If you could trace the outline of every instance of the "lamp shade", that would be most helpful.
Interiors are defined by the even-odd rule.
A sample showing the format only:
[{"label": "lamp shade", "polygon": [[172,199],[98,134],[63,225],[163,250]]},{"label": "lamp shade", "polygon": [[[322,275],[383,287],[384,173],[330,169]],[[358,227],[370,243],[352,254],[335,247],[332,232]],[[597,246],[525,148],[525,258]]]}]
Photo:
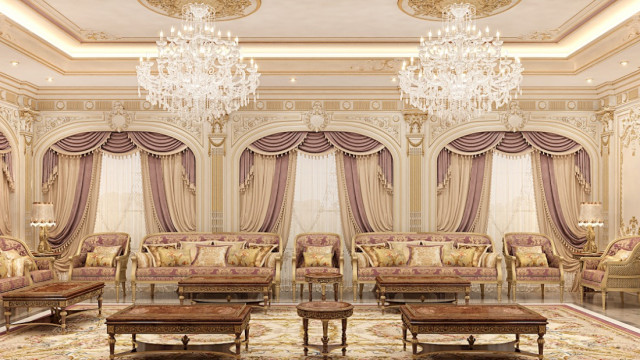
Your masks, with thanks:
[{"label": "lamp shade", "polygon": [[578,222],[579,226],[604,226],[604,220],[602,216],[602,202],[582,202],[580,206],[580,211],[578,219],[579,223]]},{"label": "lamp shade", "polygon": [[32,204],[31,217],[31,226],[53,226],[56,224],[54,214],[54,208],[52,203],[35,202]]}]

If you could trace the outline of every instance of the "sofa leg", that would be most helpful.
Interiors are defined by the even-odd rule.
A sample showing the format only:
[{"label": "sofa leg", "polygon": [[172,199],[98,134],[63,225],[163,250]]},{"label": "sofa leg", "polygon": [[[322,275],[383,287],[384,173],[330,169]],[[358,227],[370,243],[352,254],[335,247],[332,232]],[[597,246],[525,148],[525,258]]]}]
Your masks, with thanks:
[{"label": "sofa leg", "polygon": [[502,298],[502,284],[497,284],[497,296],[498,302],[501,302]]},{"label": "sofa leg", "polygon": [[293,281],[292,284],[292,302],[296,302],[296,288],[297,286],[295,281]]},{"label": "sofa leg", "polygon": [[300,285],[300,299],[302,302],[303,298],[304,288],[304,283],[303,283],[301,284]]},{"label": "sofa leg", "polygon": [[580,304],[582,304],[584,300],[584,288],[581,284],[580,286],[579,289],[580,294],[579,292],[580,300]]},{"label": "sofa leg", "polygon": [[620,293],[621,305],[624,306],[624,292],[620,291]]},{"label": "sofa leg", "polygon": [[603,289],[601,293],[602,295],[602,308],[604,312],[606,309],[606,290]]},{"label": "sofa leg", "polygon": [[276,302],[279,302],[280,294],[280,283],[274,285],[275,289],[275,298]]},{"label": "sofa leg", "polygon": [[512,302],[516,302],[516,291],[517,287],[515,282],[513,282],[512,287]]},{"label": "sofa leg", "polygon": [[150,284],[150,296],[153,301],[155,295],[155,293],[154,295],[155,291],[155,284]]},{"label": "sofa leg", "polygon": [[115,285],[116,301],[118,304],[119,300],[119,290],[120,290],[118,282],[115,282],[114,285]]},{"label": "sofa leg", "polygon": [[123,296],[123,303],[126,299],[126,282],[123,281],[119,284],[121,284]]},{"label": "sofa leg", "polygon": [[362,301],[363,293],[364,284],[359,284],[359,297]]},{"label": "sofa leg", "polygon": [[[357,301],[357,290],[358,286],[357,282],[353,282],[352,288],[353,290],[353,298],[354,302]],[[640,292],[639,294],[639,300],[640,298]]]},{"label": "sofa leg", "polygon": [[136,283],[134,282],[132,282],[132,303],[135,304],[136,298]]},{"label": "sofa leg", "polygon": [[560,302],[563,303],[564,301],[564,283],[561,283],[560,286]]},{"label": "sofa leg", "polygon": [[485,284],[480,284],[481,299],[484,300],[485,292]]},{"label": "sofa leg", "polygon": [[543,284],[540,285],[541,289],[541,297],[544,301],[545,293],[545,285]]}]

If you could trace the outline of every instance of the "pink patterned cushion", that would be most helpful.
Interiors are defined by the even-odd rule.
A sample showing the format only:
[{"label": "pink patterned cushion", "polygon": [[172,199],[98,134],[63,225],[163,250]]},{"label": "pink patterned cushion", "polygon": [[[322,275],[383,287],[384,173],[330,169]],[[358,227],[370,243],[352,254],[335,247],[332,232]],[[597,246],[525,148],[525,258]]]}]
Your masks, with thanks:
[{"label": "pink patterned cushion", "polygon": [[308,273],[314,272],[327,273],[339,273],[339,268],[319,267],[311,267],[307,268],[297,268],[296,271],[296,280],[304,281],[304,275]]},{"label": "pink patterned cushion", "polygon": [[53,278],[53,272],[50,270],[34,270],[36,271],[31,271],[30,274],[34,283],[44,282],[45,281],[52,280]]},{"label": "pink patterned cushion", "polygon": [[80,268],[74,268],[72,272],[72,280],[82,280],[100,278],[107,278],[111,280],[115,279],[116,267],[84,267]]},{"label": "pink patterned cushion", "polygon": [[558,268],[540,267],[521,267],[516,269],[516,273],[517,279],[522,280],[538,281],[549,280],[559,280],[560,272]]},{"label": "pink patterned cushion", "polygon": [[497,268],[465,267],[368,267],[366,268],[358,269],[358,280],[369,281],[374,280],[376,276],[381,275],[444,275],[442,276],[455,275],[460,276],[473,281],[497,281]]},{"label": "pink patterned cushion", "polygon": [[614,255],[620,250],[626,250],[630,251],[637,246],[640,242],[640,236],[638,237],[634,237],[618,240],[612,245],[607,253],[607,255]]},{"label": "pink patterned cushion", "polygon": [[552,244],[550,239],[543,235],[526,233],[510,233],[505,235],[505,241],[507,248],[508,255],[515,256],[513,249],[514,246],[540,246],[546,255],[549,266],[555,268],[559,267],[559,258],[557,258],[553,252]]},{"label": "pink patterned cushion", "polygon": [[44,258],[35,258],[32,260],[34,260],[36,265],[39,270],[50,270],[50,266],[51,264],[49,260]]},{"label": "pink patterned cushion", "polygon": [[210,243],[213,241],[224,241],[226,242],[235,241],[259,244],[270,244],[279,245],[279,237],[277,234],[265,233],[205,233],[192,232],[188,233],[170,233],[152,234],[145,237],[142,242],[142,245],[175,243],[183,241],[194,242],[201,241]]},{"label": "pink patterned cushion", "polygon": [[598,265],[600,261],[600,258],[590,258],[585,260],[584,260],[586,267],[584,268],[589,269],[596,270]]},{"label": "pink patterned cushion", "polygon": [[582,274],[582,278],[585,280],[596,283],[601,283],[604,276],[605,271],[599,270],[584,270]]},{"label": "pink patterned cushion", "polygon": [[275,275],[275,268],[259,267],[204,267],[160,267],[138,268],[136,272],[136,279],[142,281],[178,281],[179,279],[194,275],[270,275]]},{"label": "pink patterned cushion", "polygon": [[304,262],[303,254],[308,246],[333,246],[333,252],[334,266],[336,266],[335,262],[339,259],[340,239],[339,237],[334,235],[328,234],[307,234],[298,237],[295,239],[296,243],[295,246],[296,252],[297,266],[301,266]]},{"label": "pink patterned cushion", "polygon": [[114,234],[102,234],[90,236],[84,239],[82,246],[81,253],[92,252],[96,246],[106,247],[117,246],[121,246],[121,249],[118,255],[122,255],[127,243],[128,236],[124,234],[112,233]]},{"label": "pink patterned cushion", "polygon": [[27,277],[23,276],[18,277],[13,277],[0,279],[0,293],[2,293],[21,288],[28,286],[29,284]]},{"label": "pink patterned cushion", "polygon": [[17,250],[21,257],[22,256],[27,256],[28,254],[23,244],[15,240],[7,238],[0,236],[0,250],[7,251],[13,250]]}]

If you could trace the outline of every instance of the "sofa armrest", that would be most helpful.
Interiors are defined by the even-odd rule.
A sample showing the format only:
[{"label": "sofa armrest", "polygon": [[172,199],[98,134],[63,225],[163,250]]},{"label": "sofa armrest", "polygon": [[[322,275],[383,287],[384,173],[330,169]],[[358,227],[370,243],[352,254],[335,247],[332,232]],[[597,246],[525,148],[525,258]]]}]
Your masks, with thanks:
[{"label": "sofa armrest", "polygon": [[343,274],[344,270],[344,256],[341,254],[339,258],[339,273],[342,274]]},{"label": "sofa armrest", "polygon": [[606,261],[606,272],[605,277],[609,276],[610,277],[624,277],[622,278],[640,276],[640,259],[629,259],[631,258],[621,261]]},{"label": "sofa armrest", "polygon": [[74,255],[71,259],[70,268],[75,268],[84,267],[84,266],[86,262],[86,253],[84,254]]},{"label": "sofa armrest", "polygon": [[358,261],[356,253],[353,253],[352,256],[352,280],[353,284],[357,283],[358,279]]},{"label": "sofa armrest", "polygon": [[133,254],[131,257],[132,262],[131,275],[131,281],[135,282],[136,278],[136,274],[138,266],[138,262],[137,253],[133,253]]},{"label": "sofa armrest", "polygon": [[499,284],[502,284],[503,280],[502,265],[503,258],[501,254],[498,254],[496,258],[496,264],[495,264],[497,272],[497,279],[496,279]]}]

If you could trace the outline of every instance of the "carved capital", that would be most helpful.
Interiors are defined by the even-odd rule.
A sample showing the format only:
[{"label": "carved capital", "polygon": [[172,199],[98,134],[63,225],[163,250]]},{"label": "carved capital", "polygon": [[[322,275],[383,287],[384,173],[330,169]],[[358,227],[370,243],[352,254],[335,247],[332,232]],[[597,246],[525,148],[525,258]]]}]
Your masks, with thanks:
[{"label": "carved capital", "polygon": [[19,110],[19,121],[18,125],[16,129],[19,133],[26,133],[33,134],[33,125],[38,119],[38,111],[33,110],[29,107],[24,107]]},{"label": "carved capital", "polygon": [[229,116],[230,115],[226,114],[218,118],[215,118],[208,120],[211,126],[211,134],[224,134],[226,125],[229,120]]},{"label": "carved capital", "polygon": [[423,125],[429,118],[428,114],[420,112],[404,112],[403,117],[408,127],[408,134],[423,134]]}]

